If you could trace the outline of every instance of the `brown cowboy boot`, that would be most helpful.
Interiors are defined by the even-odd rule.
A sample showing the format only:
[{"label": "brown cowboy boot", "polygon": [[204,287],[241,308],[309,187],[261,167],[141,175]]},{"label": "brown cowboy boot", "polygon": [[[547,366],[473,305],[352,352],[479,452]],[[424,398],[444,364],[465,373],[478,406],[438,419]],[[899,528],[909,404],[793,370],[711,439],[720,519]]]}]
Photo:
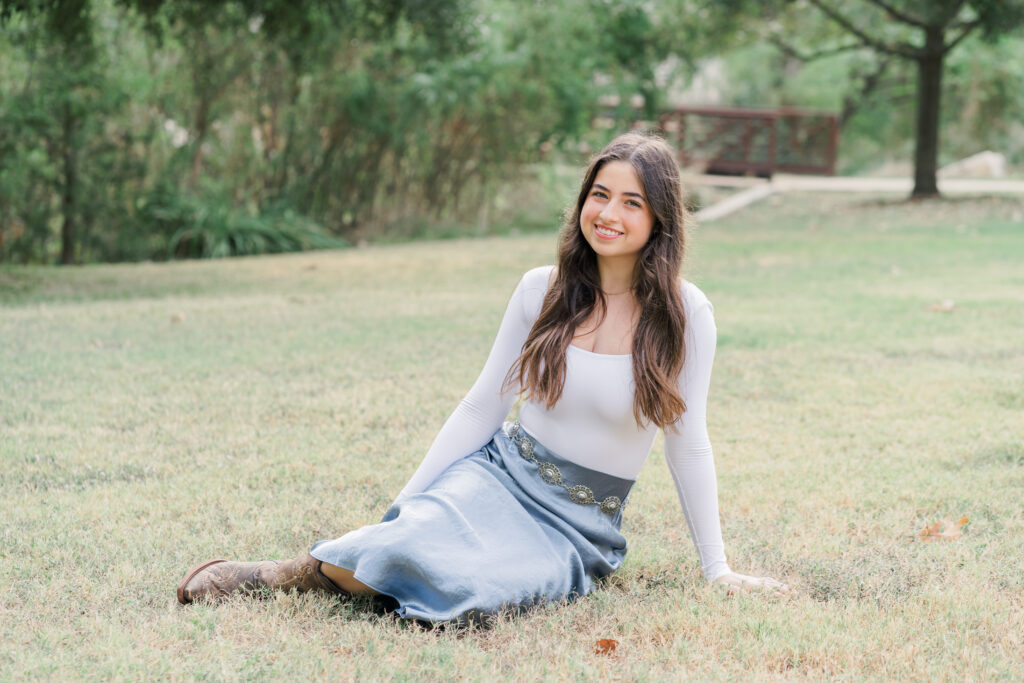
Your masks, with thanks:
[{"label": "brown cowboy boot", "polygon": [[182,580],[177,589],[178,601],[184,605],[204,598],[211,601],[220,600],[236,592],[251,593],[263,588],[286,591],[294,588],[298,593],[316,589],[342,595],[348,594],[339,588],[320,571],[321,562],[307,553],[297,558],[281,562],[275,561],[249,562],[231,562],[224,560],[212,560],[194,569]]}]

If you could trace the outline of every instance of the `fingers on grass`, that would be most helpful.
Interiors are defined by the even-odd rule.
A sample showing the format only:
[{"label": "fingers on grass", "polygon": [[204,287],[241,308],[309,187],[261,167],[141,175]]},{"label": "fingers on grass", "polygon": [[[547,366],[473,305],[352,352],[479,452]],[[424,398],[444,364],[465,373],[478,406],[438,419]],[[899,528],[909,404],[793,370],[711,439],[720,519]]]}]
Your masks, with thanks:
[{"label": "fingers on grass", "polygon": [[790,588],[787,584],[771,578],[766,577],[764,578],[745,578],[737,581],[721,582],[727,595],[732,596],[741,593],[746,594],[758,592],[762,592],[770,594],[789,594],[792,592]]}]

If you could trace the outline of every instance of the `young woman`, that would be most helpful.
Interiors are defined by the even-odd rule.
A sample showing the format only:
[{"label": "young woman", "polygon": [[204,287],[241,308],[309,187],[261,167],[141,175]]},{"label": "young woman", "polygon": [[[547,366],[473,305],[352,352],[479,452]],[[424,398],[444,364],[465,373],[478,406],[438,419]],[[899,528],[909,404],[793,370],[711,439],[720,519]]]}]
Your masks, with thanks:
[{"label": "young woman", "polygon": [[[267,588],[377,594],[388,597],[399,617],[437,622],[466,621],[497,612],[583,596],[621,565],[627,549],[619,528],[630,490],[660,428],[664,429],[666,456],[705,578],[734,588],[788,590],[777,580],[736,574],[727,566],[718,517],[716,478],[705,418],[716,334],[711,303],[696,286],[679,278],[685,239],[685,213],[678,172],[671,149],[659,138],[629,133],[614,140],[589,164],[577,201],[561,232],[557,265],[527,271],[511,297],[493,347],[479,378],[443,427],[416,472],[379,523],[315,545],[309,553],[289,562],[208,562],[190,572],[177,588],[181,603]],[[526,394],[519,422],[502,424],[519,393]]]}]

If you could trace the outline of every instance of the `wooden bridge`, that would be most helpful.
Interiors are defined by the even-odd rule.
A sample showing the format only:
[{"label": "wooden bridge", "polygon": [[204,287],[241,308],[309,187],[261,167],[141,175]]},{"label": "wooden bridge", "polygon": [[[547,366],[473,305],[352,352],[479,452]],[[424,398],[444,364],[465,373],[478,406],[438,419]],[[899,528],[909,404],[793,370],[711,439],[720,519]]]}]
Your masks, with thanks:
[{"label": "wooden bridge", "polygon": [[838,142],[839,124],[837,114],[791,108],[781,108],[772,110],[717,107],[680,107],[664,113],[660,119],[660,126],[666,138],[679,152],[680,166],[697,167],[705,173],[767,177],[779,172],[822,175],[834,175]]}]

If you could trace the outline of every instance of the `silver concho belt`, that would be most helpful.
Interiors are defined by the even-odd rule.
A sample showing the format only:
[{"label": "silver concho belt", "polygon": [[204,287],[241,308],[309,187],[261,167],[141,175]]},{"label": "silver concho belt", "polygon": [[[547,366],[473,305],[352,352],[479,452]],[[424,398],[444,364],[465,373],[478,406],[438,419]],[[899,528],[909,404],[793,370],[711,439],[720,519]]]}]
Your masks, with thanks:
[{"label": "silver concho belt", "polygon": [[508,435],[517,445],[519,453],[523,458],[536,464],[542,480],[551,485],[560,486],[568,491],[571,501],[580,505],[594,505],[599,507],[601,511],[607,514],[613,514],[619,511],[623,506],[622,500],[615,496],[610,496],[601,501],[596,500],[592,489],[585,485],[571,485],[564,481],[560,470],[555,464],[537,459],[534,453],[534,442],[524,434],[520,435],[520,424],[518,420],[511,425]]}]

